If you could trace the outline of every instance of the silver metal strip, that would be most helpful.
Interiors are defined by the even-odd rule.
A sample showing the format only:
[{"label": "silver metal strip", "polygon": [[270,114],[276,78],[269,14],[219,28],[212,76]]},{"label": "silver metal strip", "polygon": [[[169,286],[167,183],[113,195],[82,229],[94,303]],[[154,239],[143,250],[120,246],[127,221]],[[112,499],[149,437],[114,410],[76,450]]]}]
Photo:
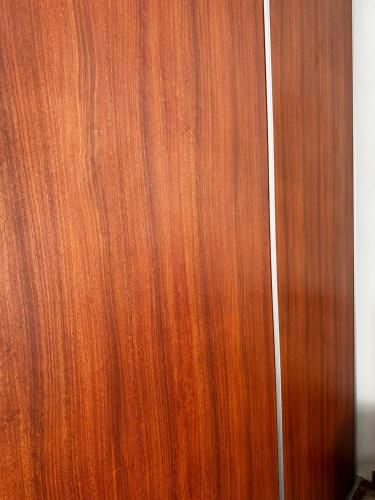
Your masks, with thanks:
[{"label": "silver metal strip", "polygon": [[283,455],[283,441],[282,408],[281,373],[280,340],[279,323],[278,290],[277,265],[276,230],[275,187],[274,152],[273,106],[272,87],[271,37],[270,24],[270,9],[269,0],[264,0],[264,27],[265,49],[266,83],[267,113],[268,143],[269,188],[269,206],[270,228],[271,279],[272,283],[273,322],[274,336],[274,353],[275,361],[276,395],[277,429],[278,451],[278,462],[279,494],[280,500],[284,500],[284,478]]},{"label": "silver metal strip", "polygon": [[358,432],[357,401],[357,370],[358,362],[357,339],[358,332],[357,331],[357,285],[357,211],[356,207],[357,193],[357,176],[356,153],[356,103],[355,72],[355,46],[356,39],[355,18],[355,2],[352,0],[352,103],[353,125],[353,210],[353,254],[354,260],[353,264],[354,268],[354,305],[353,303],[354,311],[354,381],[354,402],[355,406],[354,411],[354,435],[355,457],[355,472],[358,473]]}]

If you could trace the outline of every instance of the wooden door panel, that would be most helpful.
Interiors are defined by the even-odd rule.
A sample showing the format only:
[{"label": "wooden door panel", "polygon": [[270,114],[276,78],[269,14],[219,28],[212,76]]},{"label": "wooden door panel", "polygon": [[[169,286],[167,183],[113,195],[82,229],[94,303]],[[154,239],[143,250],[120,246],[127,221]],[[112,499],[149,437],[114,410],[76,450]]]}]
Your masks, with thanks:
[{"label": "wooden door panel", "polygon": [[290,0],[271,0],[271,26],[274,111],[276,215],[280,330],[282,371],[284,463],[286,499],[344,499],[353,483],[354,471],[354,442],[353,257],[352,84],[351,28],[351,0],[304,1]]},{"label": "wooden door panel", "polygon": [[0,48],[1,136],[0,211],[1,230],[0,471],[0,497],[5,499],[64,498],[104,499],[233,498],[277,498],[276,428],[269,251],[267,160],[262,0],[172,1],[1,0]]}]

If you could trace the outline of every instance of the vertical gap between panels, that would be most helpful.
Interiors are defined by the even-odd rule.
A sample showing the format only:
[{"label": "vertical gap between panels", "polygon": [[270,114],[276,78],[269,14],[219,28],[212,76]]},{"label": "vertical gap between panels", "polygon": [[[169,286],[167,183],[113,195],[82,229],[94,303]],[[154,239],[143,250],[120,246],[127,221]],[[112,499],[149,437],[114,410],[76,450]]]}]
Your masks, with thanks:
[{"label": "vertical gap between panels", "polygon": [[283,455],[282,401],[281,382],[281,367],[280,344],[279,321],[278,292],[277,267],[276,230],[275,186],[274,153],[273,105],[272,88],[271,36],[270,23],[270,0],[264,0],[264,31],[265,53],[266,82],[267,118],[268,140],[269,193],[270,240],[271,272],[273,318],[274,342],[276,401],[277,431],[278,463],[279,492],[280,500],[284,500],[284,478]]},{"label": "vertical gap between panels", "polygon": [[357,400],[357,370],[358,362],[357,339],[357,285],[357,224],[357,191],[356,187],[357,183],[356,148],[356,123],[357,119],[356,114],[356,97],[355,76],[356,68],[355,64],[356,50],[355,6],[355,1],[352,0],[352,105],[353,127],[353,206],[353,261],[354,271],[353,275],[354,281],[354,337],[353,341],[354,349],[354,421],[355,473],[357,475],[358,467],[358,435]]}]

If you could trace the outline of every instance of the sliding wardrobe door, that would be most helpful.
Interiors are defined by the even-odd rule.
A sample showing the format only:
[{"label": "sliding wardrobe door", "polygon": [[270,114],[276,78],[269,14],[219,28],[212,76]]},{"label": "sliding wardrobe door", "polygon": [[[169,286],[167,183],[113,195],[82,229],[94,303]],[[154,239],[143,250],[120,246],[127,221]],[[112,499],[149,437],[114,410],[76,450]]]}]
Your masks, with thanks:
[{"label": "sliding wardrobe door", "polygon": [[353,437],[354,433],[353,334],[353,228],[352,111],[351,0],[271,0],[271,26],[274,115],[277,247],[281,353],[285,494],[286,499],[343,500],[353,483],[354,469]]},{"label": "sliding wardrobe door", "polygon": [[2,0],[0,11],[1,144],[0,201],[1,240],[0,443],[0,498],[5,499],[214,499],[277,498],[277,465],[273,337],[270,268],[263,13],[261,0],[170,1]]}]

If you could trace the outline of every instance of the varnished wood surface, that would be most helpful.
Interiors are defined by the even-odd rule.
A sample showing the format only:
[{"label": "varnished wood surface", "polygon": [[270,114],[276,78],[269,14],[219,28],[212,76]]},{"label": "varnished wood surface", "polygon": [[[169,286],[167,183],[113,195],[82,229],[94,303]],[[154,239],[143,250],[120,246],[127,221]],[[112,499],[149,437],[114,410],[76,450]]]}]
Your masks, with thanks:
[{"label": "varnished wood surface", "polygon": [[265,96],[262,0],[200,1],[2,0],[0,11],[1,172],[0,177],[1,266],[0,411],[0,499],[215,499],[277,498],[277,481],[273,352],[269,257]]},{"label": "varnished wood surface", "polygon": [[273,76],[275,147],[277,245],[283,401],[283,426],[286,500],[343,500],[353,483],[354,470],[353,301],[352,96],[351,21],[351,0],[271,0],[271,25]]}]

